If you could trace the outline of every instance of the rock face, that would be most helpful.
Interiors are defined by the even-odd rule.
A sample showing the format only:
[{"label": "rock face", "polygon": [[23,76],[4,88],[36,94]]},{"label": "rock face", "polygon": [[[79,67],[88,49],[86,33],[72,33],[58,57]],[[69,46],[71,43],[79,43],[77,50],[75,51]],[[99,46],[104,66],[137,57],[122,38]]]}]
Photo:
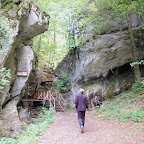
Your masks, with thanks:
[{"label": "rock face", "polygon": [[[130,68],[130,63],[133,61],[132,58],[131,41],[127,30],[121,32],[122,27],[120,30],[115,33],[105,34],[100,35],[96,36],[83,37],[83,46],[78,50],[74,50],[69,53],[59,65],[56,70],[55,73],[58,77],[63,70],[68,76],[71,81],[72,89],[71,88],[72,94],[69,101],[71,106],[74,107],[74,100],[76,95],[81,87],[85,89],[85,93],[90,99],[96,95],[98,95],[102,101],[105,97],[111,97],[115,95],[119,94],[123,91],[127,90],[131,85],[134,80],[134,73],[131,67]],[[134,23],[134,33],[136,45],[138,49],[137,53],[139,60],[144,58],[144,54],[143,48],[144,44],[144,26],[141,21],[139,22],[135,22],[136,18],[131,21]]]},{"label": "rock face", "polygon": [[[9,11],[5,12],[3,8],[0,12],[1,15],[5,15],[7,17],[11,19],[14,24],[13,28],[14,32],[11,36],[11,39],[10,44],[8,49],[5,53],[0,56],[0,68],[5,67],[8,69],[11,69],[11,76],[10,83],[5,86],[4,91],[0,96],[0,107],[3,107],[7,109],[6,114],[6,119],[8,119],[8,122],[12,122],[17,121],[19,124],[20,122],[18,115],[17,106],[20,101],[20,99],[24,96],[25,92],[26,84],[27,86],[28,79],[34,66],[35,60],[34,53],[32,49],[32,43],[33,43],[31,39],[47,30],[48,30],[49,22],[49,15],[41,11],[40,10],[36,5],[27,0],[22,1],[24,2],[20,1],[17,5],[18,8],[16,12],[15,8],[14,8]],[[17,76],[17,71],[25,71],[27,72],[27,76],[23,77],[19,76]],[[6,5],[5,8],[6,9],[9,5]]]}]

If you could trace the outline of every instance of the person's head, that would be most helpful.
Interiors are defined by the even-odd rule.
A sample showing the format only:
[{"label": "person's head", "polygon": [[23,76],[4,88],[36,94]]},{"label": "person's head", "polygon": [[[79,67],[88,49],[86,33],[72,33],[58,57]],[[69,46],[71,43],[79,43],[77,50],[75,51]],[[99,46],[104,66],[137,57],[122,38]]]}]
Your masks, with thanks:
[{"label": "person's head", "polygon": [[99,96],[95,96],[95,99],[99,98],[97,97]]},{"label": "person's head", "polygon": [[80,88],[82,89],[79,89],[79,93],[82,94],[83,94],[84,90],[85,89]]}]

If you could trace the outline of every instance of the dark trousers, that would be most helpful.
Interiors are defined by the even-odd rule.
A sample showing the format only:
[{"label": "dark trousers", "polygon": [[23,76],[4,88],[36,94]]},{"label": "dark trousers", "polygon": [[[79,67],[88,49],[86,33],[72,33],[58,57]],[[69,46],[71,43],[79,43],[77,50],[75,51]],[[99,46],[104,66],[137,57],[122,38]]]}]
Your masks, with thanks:
[{"label": "dark trousers", "polygon": [[84,128],[85,118],[85,111],[78,111],[78,120],[80,127],[83,126]]}]

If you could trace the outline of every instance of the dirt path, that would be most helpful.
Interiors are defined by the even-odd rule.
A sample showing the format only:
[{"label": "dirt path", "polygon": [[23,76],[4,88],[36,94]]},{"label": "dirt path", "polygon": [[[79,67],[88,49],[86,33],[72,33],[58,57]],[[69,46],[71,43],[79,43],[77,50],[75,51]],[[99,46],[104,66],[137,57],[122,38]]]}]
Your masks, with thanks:
[{"label": "dirt path", "polygon": [[124,123],[122,124],[117,121],[111,120],[107,120],[103,121],[99,118],[97,118],[93,116],[91,111],[87,111],[86,114],[85,133],[80,133],[80,130],[77,119],[77,113],[75,111],[71,112],[57,113],[57,117],[55,121],[45,133],[39,139],[43,141],[42,142],[38,144],[144,144],[144,132],[139,130],[138,131],[139,124],[135,123]]}]

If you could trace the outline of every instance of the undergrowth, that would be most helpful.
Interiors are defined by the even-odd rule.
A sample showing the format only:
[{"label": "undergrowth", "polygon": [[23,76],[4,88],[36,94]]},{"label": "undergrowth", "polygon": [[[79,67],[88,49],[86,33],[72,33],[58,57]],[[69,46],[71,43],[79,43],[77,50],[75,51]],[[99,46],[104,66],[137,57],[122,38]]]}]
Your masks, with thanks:
[{"label": "undergrowth", "polygon": [[[138,84],[136,83],[135,83],[132,88],[132,91],[130,91],[119,96],[115,97],[116,98],[112,100],[108,100],[104,102],[104,105],[100,108],[96,108],[96,111],[95,109],[94,114],[99,114],[102,119],[117,119],[121,122],[127,121],[140,122],[144,122],[144,91],[143,84],[141,87],[136,85]],[[144,126],[143,126],[139,129],[144,129]]]},{"label": "undergrowth", "polygon": [[53,122],[55,118],[54,111],[51,107],[48,111],[46,108],[43,108],[42,112],[39,115],[38,119],[35,120],[35,124],[30,125],[24,124],[23,123],[22,127],[26,128],[26,131],[23,130],[23,131],[15,133],[15,134],[14,138],[10,138],[2,137],[0,141],[0,144],[32,144],[36,142],[37,140],[38,142],[38,136],[42,135],[44,130],[47,129],[48,129],[49,124]]}]

